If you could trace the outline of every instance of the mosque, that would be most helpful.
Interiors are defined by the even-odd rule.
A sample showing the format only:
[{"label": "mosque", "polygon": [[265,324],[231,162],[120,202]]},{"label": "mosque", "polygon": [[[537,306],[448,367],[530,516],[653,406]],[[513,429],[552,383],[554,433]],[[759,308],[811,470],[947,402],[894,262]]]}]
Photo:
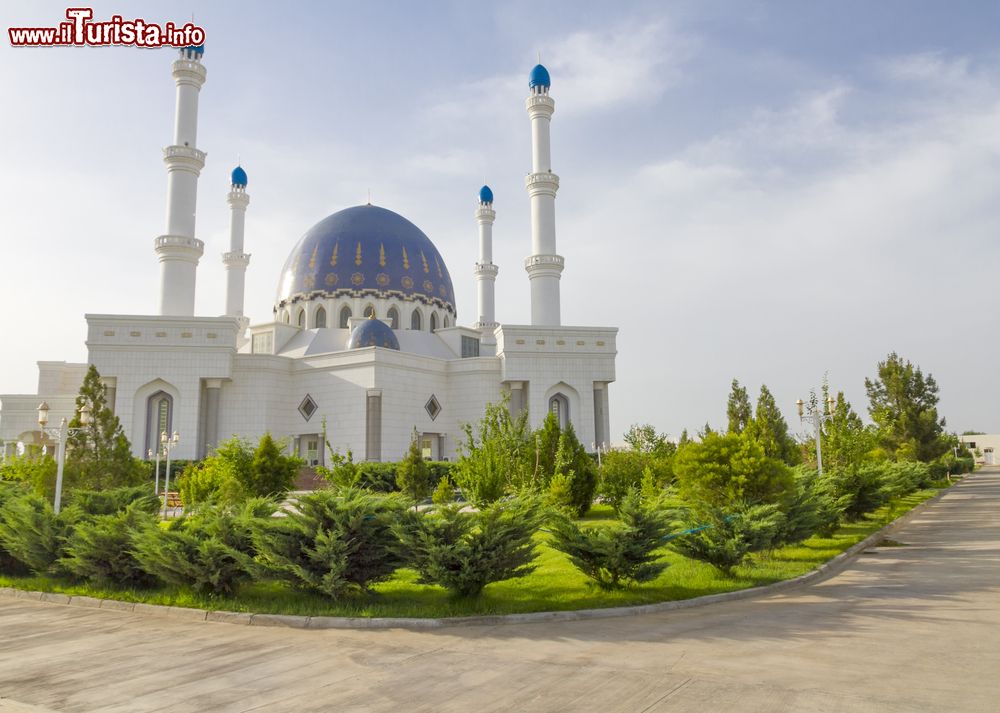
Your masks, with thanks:
[{"label": "mosque", "polygon": [[471,271],[478,287],[476,321],[460,326],[452,279],[446,262],[429,237],[402,215],[371,204],[345,208],[316,222],[292,248],[279,274],[272,316],[254,324],[244,315],[244,279],[252,259],[243,240],[250,184],[244,168],[234,168],[227,200],[231,209],[230,250],[222,255],[228,285],[223,316],[194,316],[196,272],[205,247],[195,232],[197,182],[207,154],[197,147],[198,100],[207,76],[202,47],[187,47],[171,66],[177,92],[173,142],[162,151],[167,170],[167,226],[153,244],[160,267],[158,315],[86,314],[88,364],[40,361],[37,394],[0,396],[0,433],[5,457],[24,444],[41,442],[36,411],[41,400],[50,405],[50,424],[73,416],[75,398],[89,364],[95,364],[107,386],[108,398],[139,458],[156,448],[162,431],[180,434],[174,458],[201,458],[232,435],[255,439],[267,431],[288,441],[296,453],[314,465],[325,463],[324,442],[343,454],[350,448],[356,459],[393,461],[403,457],[416,430],[425,458],[454,459],[464,424],[479,422],[486,404],[507,396],[514,415],[526,409],[534,427],[551,411],[564,424],[571,422],[583,444],[610,443],[608,388],[615,379],[616,328],[563,326],[560,317],[560,280],[565,260],[556,250],[555,199],[560,182],[550,163],[550,123],[555,107],[548,70],[539,64],[530,72],[526,105],[532,131],[532,164],[525,180],[531,211],[531,254],[523,261],[531,289],[531,324],[498,323],[493,292],[499,269],[492,259],[493,193],[486,185],[480,189],[473,213],[478,226],[479,258]]}]

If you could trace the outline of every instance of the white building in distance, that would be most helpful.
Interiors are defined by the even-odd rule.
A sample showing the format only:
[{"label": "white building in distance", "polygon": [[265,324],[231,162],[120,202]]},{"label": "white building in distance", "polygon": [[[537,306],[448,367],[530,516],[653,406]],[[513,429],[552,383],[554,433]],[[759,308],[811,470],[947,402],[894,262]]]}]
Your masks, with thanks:
[{"label": "white building in distance", "polygon": [[[324,462],[323,432],[333,448],[372,461],[401,459],[416,428],[425,457],[454,458],[464,423],[477,423],[486,405],[508,395],[511,412],[527,410],[534,427],[551,411],[574,427],[583,444],[609,442],[608,387],[615,380],[616,328],[562,326],[560,315],[560,279],[565,260],[556,249],[555,200],[560,180],[551,167],[549,132],[554,107],[549,72],[540,64],[531,71],[526,106],[532,128],[532,167],[525,180],[531,207],[531,254],[523,261],[531,284],[531,324],[500,324],[495,313],[494,286],[499,270],[492,260],[493,192],[484,185],[475,208],[480,256],[473,269],[478,291],[476,321],[460,327],[451,276],[442,254],[417,226],[392,211],[369,204],[346,208],[319,221],[293,246],[280,275],[271,319],[251,325],[244,315],[244,277],[251,260],[244,244],[244,224],[250,200],[247,173],[239,166],[231,174],[231,249],[221,257],[228,276],[224,316],[194,316],[196,273],[205,245],[196,236],[197,183],[207,155],[197,147],[198,98],[207,76],[201,47],[188,47],[173,64],[177,103],[173,142],[163,150],[168,175],[166,231],[153,242],[161,268],[157,315],[86,314],[88,359],[103,376],[111,403],[138,457],[157,447],[160,432],[180,432],[174,458],[200,458],[233,434],[254,440],[266,432],[289,439],[297,453],[312,463]],[[37,394],[0,396],[0,437],[5,457],[23,444],[43,442],[36,421],[39,402],[48,402],[53,422],[74,416],[74,401],[88,364],[40,361]]]}]

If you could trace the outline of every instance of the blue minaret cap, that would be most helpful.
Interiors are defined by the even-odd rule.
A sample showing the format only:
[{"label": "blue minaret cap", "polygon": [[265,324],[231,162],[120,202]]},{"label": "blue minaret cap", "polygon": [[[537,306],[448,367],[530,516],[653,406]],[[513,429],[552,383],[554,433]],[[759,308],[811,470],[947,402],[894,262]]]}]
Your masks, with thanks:
[{"label": "blue minaret cap", "polygon": [[193,45],[185,47],[184,51],[188,52],[192,52],[200,57],[204,54],[204,44],[199,45]]},{"label": "blue minaret cap", "polygon": [[233,169],[231,176],[232,185],[245,188],[248,182],[248,178],[246,172],[241,166],[238,166]]},{"label": "blue minaret cap", "polygon": [[537,64],[531,71],[529,78],[529,88],[533,88],[537,86],[541,86],[547,88],[551,86],[550,76],[548,71],[542,64]]},{"label": "blue minaret cap", "polygon": [[493,203],[494,198],[492,190],[487,185],[483,185],[479,192],[479,199],[481,203],[486,203],[490,204]]}]

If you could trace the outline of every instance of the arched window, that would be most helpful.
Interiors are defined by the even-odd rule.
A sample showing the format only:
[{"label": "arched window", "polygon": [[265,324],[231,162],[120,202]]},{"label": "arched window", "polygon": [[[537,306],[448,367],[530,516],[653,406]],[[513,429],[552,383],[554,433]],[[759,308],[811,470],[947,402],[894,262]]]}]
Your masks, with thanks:
[{"label": "arched window", "polygon": [[305,309],[300,309],[298,313],[297,319],[297,323],[298,327],[303,328],[305,327]]},{"label": "arched window", "polygon": [[376,313],[373,305],[370,304],[365,307],[364,312],[364,316],[366,319],[374,317]]},{"label": "arched window", "polygon": [[430,327],[430,331],[433,332],[437,330],[438,326],[438,320],[436,312],[432,312],[430,316],[430,321],[429,319]]},{"label": "arched window", "polygon": [[290,313],[286,310],[285,310],[282,315],[282,320],[285,324],[289,324],[290,322]]},{"label": "arched window", "polygon": [[422,322],[421,315],[418,309],[414,309],[411,315],[411,321],[410,330],[418,331],[422,329]]},{"label": "arched window", "polygon": [[395,306],[389,308],[387,314],[387,318],[389,322],[392,329],[399,329],[399,315],[398,311]]},{"label": "arched window", "polygon": [[163,432],[172,433],[172,415],[173,400],[171,396],[163,391],[159,391],[148,397],[147,405],[146,450],[156,451],[160,446],[160,436]]},{"label": "arched window", "polygon": [[327,325],[327,318],[326,311],[324,307],[320,306],[316,311],[315,315],[314,322],[316,328],[325,328]]},{"label": "arched window", "polygon": [[450,317],[447,315],[445,315],[444,320],[444,328],[448,328],[451,326],[450,321]]},{"label": "arched window", "polygon": [[341,308],[339,319],[339,327],[342,329],[347,329],[349,325],[349,321],[352,317],[352,313],[351,308],[345,305]]},{"label": "arched window", "polygon": [[570,423],[569,404],[567,397],[561,393],[555,393],[549,400],[549,409],[551,413],[555,415],[560,428],[564,428]]}]

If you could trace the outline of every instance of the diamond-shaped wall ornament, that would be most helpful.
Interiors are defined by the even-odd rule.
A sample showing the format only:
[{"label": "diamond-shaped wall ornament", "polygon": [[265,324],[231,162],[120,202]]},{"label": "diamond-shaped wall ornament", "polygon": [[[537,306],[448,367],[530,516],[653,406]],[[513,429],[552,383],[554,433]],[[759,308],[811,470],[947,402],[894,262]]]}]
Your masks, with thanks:
[{"label": "diamond-shaped wall ornament", "polygon": [[436,397],[432,393],[432,395],[425,405],[425,409],[433,422],[442,409],[442,408]]},{"label": "diamond-shaped wall ornament", "polygon": [[300,413],[306,421],[309,421],[319,407],[308,393],[298,407]]}]

